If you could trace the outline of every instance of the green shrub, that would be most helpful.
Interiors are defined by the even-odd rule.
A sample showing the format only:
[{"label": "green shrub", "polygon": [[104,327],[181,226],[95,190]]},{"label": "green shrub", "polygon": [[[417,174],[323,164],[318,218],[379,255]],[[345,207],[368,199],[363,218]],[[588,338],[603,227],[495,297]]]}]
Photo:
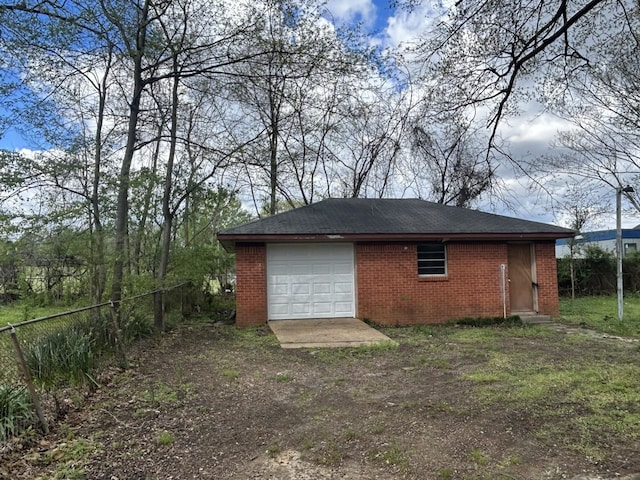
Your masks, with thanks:
[{"label": "green shrub", "polygon": [[211,295],[209,298],[209,314],[213,321],[229,321],[233,320],[233,314],[236,308],[234,295],[222,294],[217,295]]},{"label": "green shrub", "polygon": [[511,327],[523,325],[523,321],[519,316],[515,315],[516,316],[500,317],[488,317],[466,318],[450,321],[449,324],[453,325],[471,327],[501,326]]},{"label": "green shrub", "polygon": [[33,413],[31,403],[25,387],[13,385],[0,385],[0,441],[3,441],[16,434],[18,430],[33,422]]},{"label": "green shrub", "polygon": [[[98,313],[92,313],[68,323],[55,325],[55,331],[45,333],[27,343],[24,349],[25,360],[32,373],[34,380],[47,389],[52,389],[61,384],[78,385],[94,382],[92,374],[100,358],[112,353],[116,346],[111,312],[105,311]],[[122,317],[121,333],[122,341],[128,343],[153,333],[152,326],[143,315],[132,313]]]},{"label": "green shrub", "polygon": [[[585,247],[581,258],[574,258],[575,287],[577,296],[594,295],[609,295],[616,292],[616,260],[614,254],[597,246],[591,245]],[[558,282],[558,289],[561,295],[569,295],[571,291],[570,258],[564,257],[557,260]],[[635,279],[638,275],[627,270],[637,269],[638,262],[632,256],[624,259],[623,266],[625,277]],[[626,290],[637,288],[633,285],[625,285]]]},{"label": "green shrub", "polygon": [[71,325],[70,327],[61,329],[56,332],[44,335],[38,338],[26,347],[24,352],[25,360],[35,381],[42,385],[46,389],[51,389],[61,384],[66,383],[77,385],[86,383],[95,366],[94,345],[94,338],[84,325]]},{"label": "green shrub", "polygon": [[[141,338],[149,337],[154,333],[152,324],[145,316],[134,312],[123,318],[121,327],[123,340],[125,343],[132,342]],[[112,341],[111,345],[113,345]]]}]

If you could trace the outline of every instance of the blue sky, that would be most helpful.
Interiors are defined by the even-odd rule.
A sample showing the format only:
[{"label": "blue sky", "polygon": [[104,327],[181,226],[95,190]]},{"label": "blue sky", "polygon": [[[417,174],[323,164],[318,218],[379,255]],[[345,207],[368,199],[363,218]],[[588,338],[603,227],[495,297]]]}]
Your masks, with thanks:
[{"label": "blue sky", "polygon": [[[439,4],[447,4],[450,0],[438,1],[423,0],[411,11],[390,7],[389,0],[327,0],[327,6],[336,24],[352,24],[358,21],[373,35],[372,42],[382,48],[400,46],[415,39],[433,24]],[[512,118],[501,127],[501,136],[510,143],[511,152],[515,157],[536,157],[550,152],[550,144],[557,132],[565,127],[560,120],[542,112],[536,105],[520,105],[520,114],[516,117]],[[519,216],[541,221],[553,221],[548,212],[542,211],[536,198],[519,180],[519,175],[506,171],[499,171],[509,190],[520,199]],[[0,148],[12,150],[30,147],[14,130],[0,132]],[[625,226],[638,224],[638,218],[625,221]]]},{"label": "blue sky", "polygon": [[327,6],[336,19],[349,22],[354,21],[361,21],[370,29],[376,31],[381,31],[386,27],[388,17],[393,16],[395,10],[390,8],[388,0],[329,0]]},{"label": "blue sky", "polygon": [[421,2],[410,11],[405,9],[390,7],[390,0],[328,0],[327,7],[332,13],[336,23],[346,23],[361,22],[376,38],[384,46],[390,46],[394,47],[413,39],[431,24],[431,20],[435,17],[433,3],[439,3],[426,1]]},{"label": "blue sky", "polygon": [[[429,7],[417,7],[412,14],[400,9],[391,8],[389,0],[328,0],[327,7],[332,13],[335,22],[339,24],[352,24],[359,21],[374,37],[373,41],[383,48],[390,46],[394,47],[411,39],[428,24],[426,12]],[[21,137],[15,129],[9,128],[7,130],[0,132],[0,149],[17,150],[34,147]]]}]

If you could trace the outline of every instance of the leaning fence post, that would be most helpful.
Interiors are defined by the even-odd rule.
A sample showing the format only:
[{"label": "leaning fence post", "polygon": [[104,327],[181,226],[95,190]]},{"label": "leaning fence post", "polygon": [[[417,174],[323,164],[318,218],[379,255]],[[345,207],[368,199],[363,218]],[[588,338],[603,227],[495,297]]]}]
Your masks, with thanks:
[{"label": "leaning fence post", "polygon": [[185,299],[185,291],[184,283],[180,285],[180,294],[181,312],[181,316],[183,320],[185,317],[186,310]]},{"label": "leaning fence post", "polygon": [[118,316],[118,307],[120,306],[115,304],[118,302],[110,301],[110,311],[114,338],[116,345],[116,354],[118,358],[120,368],[124,369],[128,369],[128,362],[123,342],[119,325]]},{"label": "leaning fence post", "polygon": [[16,329],[11,325],[10,334],[15,350],[17,359],[30,395],[33,404],[44,434],[49,434],[49,429],[48,424],[43,413],[39,399],[28,367],[25,361],[23,353],[16,335]]}]

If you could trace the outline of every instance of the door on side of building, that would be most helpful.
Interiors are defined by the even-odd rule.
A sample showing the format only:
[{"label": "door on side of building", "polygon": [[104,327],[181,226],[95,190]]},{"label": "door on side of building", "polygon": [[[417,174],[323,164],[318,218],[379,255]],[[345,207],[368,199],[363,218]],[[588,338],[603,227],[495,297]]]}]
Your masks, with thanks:
[{"label": "door on side of building", "polygon": [[508,245],[508,267],[510,310],[513,313],[530,313],[535,312],[535,283],[533,267],[533,251],[532,244],[528,243],[514,243]]}]

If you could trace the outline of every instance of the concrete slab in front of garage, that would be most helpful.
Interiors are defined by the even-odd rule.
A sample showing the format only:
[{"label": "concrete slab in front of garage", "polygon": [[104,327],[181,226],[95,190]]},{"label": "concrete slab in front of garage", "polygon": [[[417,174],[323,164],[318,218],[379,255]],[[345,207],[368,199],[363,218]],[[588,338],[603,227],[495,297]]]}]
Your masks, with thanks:
[{"label": "concrete slab in front of garage", "polygon": [[270,321],[269,326],[280,342],[282,348],[312,348],[349,347],[363,345],[370,345],[391,340],[390,338],[360,320],[353,318],[331,318],[329,319],[310,319],[280,320]]}]

